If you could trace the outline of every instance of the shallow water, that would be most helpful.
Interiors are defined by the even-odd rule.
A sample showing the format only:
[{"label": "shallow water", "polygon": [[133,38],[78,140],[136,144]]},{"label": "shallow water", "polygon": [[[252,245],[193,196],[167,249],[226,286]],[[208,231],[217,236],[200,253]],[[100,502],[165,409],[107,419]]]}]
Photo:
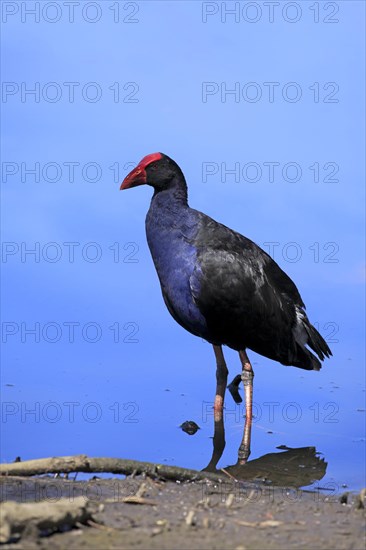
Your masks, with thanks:
[{"label": "shallow water", "polygon": [[[215,389],[215,366],[211,346],[171,325],[172,341],[164,349],[153,344],[154,328],[145,345],[141,342],[118,348],[100,343],[91,348],[84,342],[70,346],[38,344],[6,347],[10,369],[3,371],[2,386],[3,399],[2,408],[3,437],[1,461],[13,461],[17,455],[23,459],[84,453],[93,456],[112,456],[172,464],[201,470],[209,464],[213,450],[214,427],[212,401]],[[235,467],[244,424],[244,404],[236,405],[227,391],[224,418],[226,446],[217,466],[227,468],[237,478],[264,479],[268,483],[323,490],[330,493],[360,489],[365,483],[364,461],[365,447],[365,390],[360,380],[343,375],[337,356],[328,361],[319,373],[284,367],[251,353],[255,373],[254,386],[254,417],[250,458],[246,466]],[[234,352],[225,350],[231,378],[239,372],[240,363]],[[186,433],[179,427],[187,420],[196,422],[200,428],[193,436]],[[350,373],[353,367],[352,356],[347,363]]]}]

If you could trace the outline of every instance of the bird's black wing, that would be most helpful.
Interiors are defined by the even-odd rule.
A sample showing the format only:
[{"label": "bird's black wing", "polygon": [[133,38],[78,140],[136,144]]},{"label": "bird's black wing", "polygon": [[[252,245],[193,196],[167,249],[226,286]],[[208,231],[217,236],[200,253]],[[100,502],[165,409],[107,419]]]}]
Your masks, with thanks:
[{"label": "bird's black wing", "polygon": [[296,353],[296,345],[293,338],[292,330],[296,322],[296,305],[300,308],[305,307],[295,285],[267,253],[249,239],[200,213],[200,230],[195,241],[197,252],[197,262],[190,280],[191,290],[197,305],[205,317],[214,339],[237,349],[247,347],[269,357],[290,365],[292,356]]}]

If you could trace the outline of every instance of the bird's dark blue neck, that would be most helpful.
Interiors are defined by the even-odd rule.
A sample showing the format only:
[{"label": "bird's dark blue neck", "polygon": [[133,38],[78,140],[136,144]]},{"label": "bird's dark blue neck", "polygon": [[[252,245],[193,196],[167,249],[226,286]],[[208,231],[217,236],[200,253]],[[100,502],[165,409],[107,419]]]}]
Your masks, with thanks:
[{"label": "bird's dark blue neck", "polygon": [[170,181],[168,186],[161,190],[155,189],[146,219],[146,229],[148,242],[153,256],[153,258],[165,253],[167,247],[174,246],[176,247],[181,239],[193,239],[197,231],[197,226],[194,211],[189,208],[187,200],[187,187],[183,176],[178,176]]},{"label": "bird's dark blue neck", "polygon": [[188,201],[187,186],[183,174],[179,174],[174,177],[164,189],[155,188],[153,197],[151,202],[151,206],[158,207],[175,211],[182,208],[188,207]]}]

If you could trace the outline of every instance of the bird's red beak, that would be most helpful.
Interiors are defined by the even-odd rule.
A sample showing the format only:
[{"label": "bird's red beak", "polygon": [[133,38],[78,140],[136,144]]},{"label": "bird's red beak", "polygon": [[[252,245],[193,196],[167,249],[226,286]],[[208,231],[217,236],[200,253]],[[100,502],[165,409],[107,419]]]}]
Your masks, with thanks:
[{"label": "bird's red beak", "polygon": [[146,184],[147,180],[146,167],[151,163],[162,158],[161,153],[155,153],[146,156],[141,160],[137,167],[132,170],[126,177],[123,181],[120,187],[120,190],[123,190],[135,187],[141,185]]},{"label": "bird's red beak", "polygon": [[130,172],[123,181],[120,187],[120,190],[128,189],[136,186],[146,184],[146,173],[145,169],[140,166],[140,164]]}]

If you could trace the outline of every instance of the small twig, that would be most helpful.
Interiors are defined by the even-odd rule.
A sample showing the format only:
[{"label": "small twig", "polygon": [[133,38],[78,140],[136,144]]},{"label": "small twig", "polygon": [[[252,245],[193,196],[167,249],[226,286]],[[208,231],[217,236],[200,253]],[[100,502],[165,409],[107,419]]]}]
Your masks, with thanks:
[{"label": "small twig", "polygon": [[135,497],[139,498],[143,497],[146,492],[147,484],[144,482],[143,482],[138,489],[135,495]]},{"label": "small twig", "polygon": [[157,502],[150,500],[145,498],[139,497],[136,495],[131,495],[126,497],[125,497],[119,501],[119,502],[131,504],[136,504],[147,505],[156,506]]},{"label": "small twig", "polygon": [[234,501],[235,497],[233,493],[230,493],[227,498],[225,504],[227,508],[230,508],[232,505]]},{"label": "small twig", "polygon": [[236,478],[226,470],[223,468],[221,468],[220,471],[221,471],[234,481],[238,482],[237,478]]},{"label": "small twig", "polygon": [[251,522],[239,520],[235,520],[233,521],[239,525],[250,527],[261,528],[277,527],[283,524],[285,522],[281,521],[271,520],[267,520],[259,522]]},{"label": "small twig", "polygon": [[191,526],[194,525],[194,516],[195,512],[192,508],[188,513],[185,519],[185,522],[187,526]]},{"label": "small twig", "polygon": [[105,531],[118,531],[118,529],[113,527],[107,526],[103,525],[105,524],[98,523],[90,519],[90,520],[87,521],[87,525],[93,528],[94,528]]}]

